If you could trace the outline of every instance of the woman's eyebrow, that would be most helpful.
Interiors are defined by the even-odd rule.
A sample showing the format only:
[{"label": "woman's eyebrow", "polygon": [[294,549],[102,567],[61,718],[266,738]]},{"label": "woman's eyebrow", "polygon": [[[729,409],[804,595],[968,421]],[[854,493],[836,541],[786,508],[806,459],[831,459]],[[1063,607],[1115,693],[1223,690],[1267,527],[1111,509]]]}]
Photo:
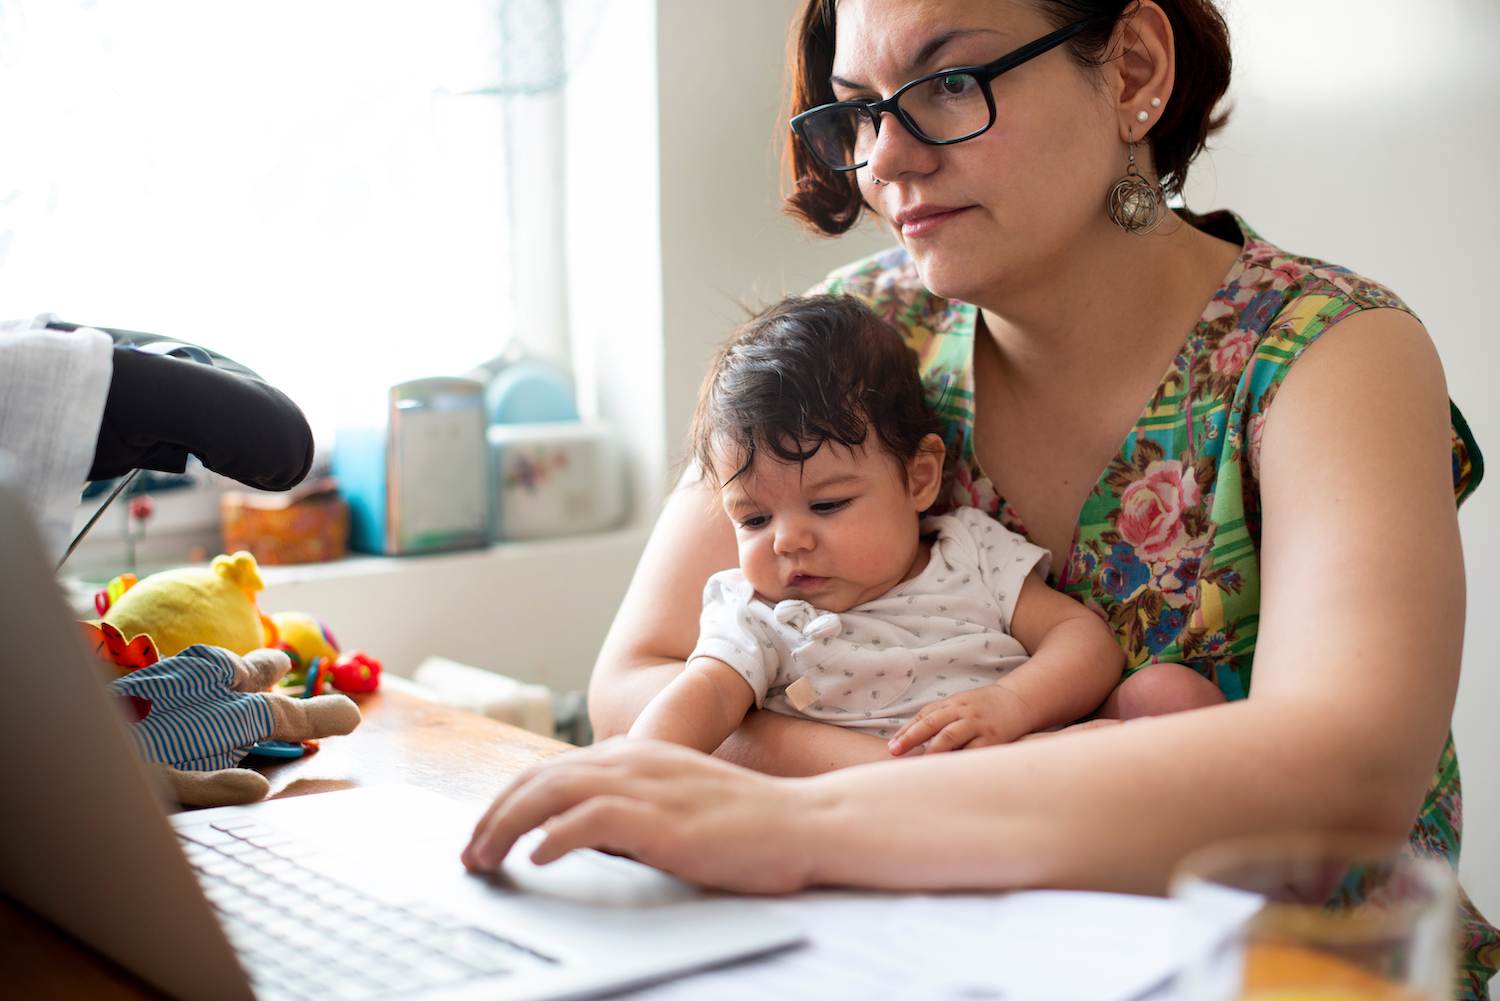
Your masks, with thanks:
[{"label": "woman's eyebrow", "polygon": [[[995,30],[987,28],[960,28],[944,32],[928,40],[917,52],[916,56],[903,67],[904,73],[916,74],[935,59],[945,46],[956,40],[981,35],[996,35],[1000,33]],[[851,81],[834,74],[830,78],[831,84],[852,90],[867,89],[865,85]]]}]

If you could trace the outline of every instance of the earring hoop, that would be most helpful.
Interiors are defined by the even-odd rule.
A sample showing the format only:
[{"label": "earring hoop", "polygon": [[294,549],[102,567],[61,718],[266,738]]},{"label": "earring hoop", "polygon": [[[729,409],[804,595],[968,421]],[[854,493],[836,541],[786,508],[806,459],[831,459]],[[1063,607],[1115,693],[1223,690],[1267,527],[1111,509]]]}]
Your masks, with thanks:
[{"label": "earring hoop", "polygon": [[877,177],[872,172],[870,176],[874,185],[879,186],[883,186],[890,183]]},{"label": "earring hoop", "polygon": [[1129,144],[1129,161],[1126,173],[1110,190],[1106,205],[1110,218],[1124,231],[1138,235],[1148,235],[1162,223],[1165,213],[1165,194],[1160,184],[1149,181],[1139,173],[1134,156],[1135,143],[1132,129]]}]

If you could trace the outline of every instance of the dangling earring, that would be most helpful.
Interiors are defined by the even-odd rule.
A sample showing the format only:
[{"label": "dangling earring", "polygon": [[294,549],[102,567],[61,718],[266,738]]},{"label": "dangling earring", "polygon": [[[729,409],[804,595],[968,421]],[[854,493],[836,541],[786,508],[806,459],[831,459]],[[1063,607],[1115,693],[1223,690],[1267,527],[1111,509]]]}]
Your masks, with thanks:
[{"label": "dangling earring", "polygon": [[1160,185],[1149,181],[1138,172],[1134,157],[1135,143],[1131,129],[1129,146],[1130,152],[1126,175],[1113,186],[1107,198],[1107,209],[1111,219],[1124,231],[1140,235],[1148,234],[1160,225],[1164,217],[1165,194]]}]

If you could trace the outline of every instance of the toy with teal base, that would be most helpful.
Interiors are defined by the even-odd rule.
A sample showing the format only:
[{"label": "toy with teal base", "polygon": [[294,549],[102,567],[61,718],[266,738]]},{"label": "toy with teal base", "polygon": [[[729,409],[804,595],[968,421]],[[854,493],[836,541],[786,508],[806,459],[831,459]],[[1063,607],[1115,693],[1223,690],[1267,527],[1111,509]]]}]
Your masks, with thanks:
[{"label": "toy with teal base", "polygon": [[303,744],[277,740],[259,741],[250,747],[246,757],[255,756],[281,760],[287,760],[300,758],[304,756],[306,749]]}]

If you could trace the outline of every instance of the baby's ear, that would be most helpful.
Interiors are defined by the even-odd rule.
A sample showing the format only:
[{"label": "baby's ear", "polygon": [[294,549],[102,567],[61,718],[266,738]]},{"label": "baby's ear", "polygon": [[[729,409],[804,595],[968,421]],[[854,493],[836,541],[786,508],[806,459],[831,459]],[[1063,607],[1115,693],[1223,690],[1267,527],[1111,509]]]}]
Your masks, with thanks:
[{"label": "baby's ear", "polygon": [[929,434],[924,437],[908,467],[908,482],[910,492],[918,512],[924,511],[936,501],[942,482],[942,474],[946,450],[943,440],[938,434]]}]

